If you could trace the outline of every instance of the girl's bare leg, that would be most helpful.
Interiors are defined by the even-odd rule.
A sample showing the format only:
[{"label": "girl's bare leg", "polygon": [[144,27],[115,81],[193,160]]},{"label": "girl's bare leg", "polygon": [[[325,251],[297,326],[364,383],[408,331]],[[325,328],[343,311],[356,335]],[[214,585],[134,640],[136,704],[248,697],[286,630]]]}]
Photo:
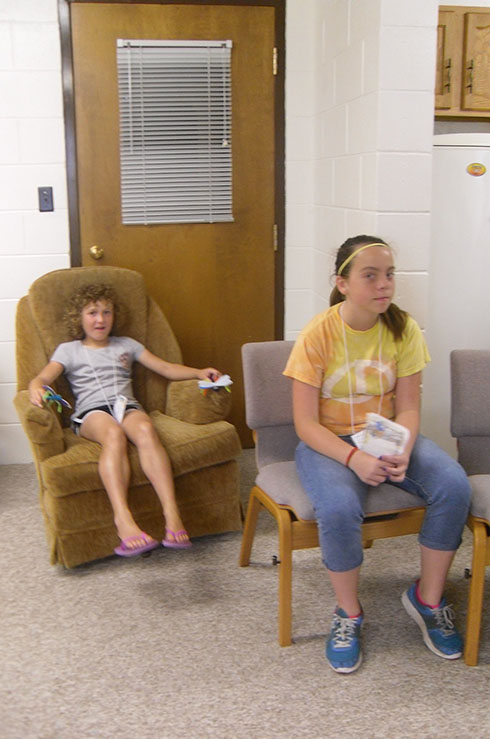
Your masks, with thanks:
[{"label": "girl's bare leg", "polygon": [[419,582],[419,592],[420,596],[425,603],[435,606],[439,604],[441,600],[448,572],[454,557],[455,551],[444,551],[429,549],[421,544],[421,576]]},{"label": "girl's bare leg", "polygon": [[[424,602],[434,606],[440,604],[448,572],[455,554],[455,551],[445,551],[433,550],[421,545],[421,575],[419,583],[419,590],[420,596]],[[362,611],[358,598],[358,587],[360,567],[346,572],[338,572],[328,571],[335,593],[338,605],[351,617],[358,615]]]},{"label": "girl's bare leg", "polygon": [[114,522],[119,536],[121,540],[131,537],[138,537],[127,543],[128,548],[137,548],[147,543],[142,531],[135,521],[127,505],[127,498],[130,475],[130,467],[127,452],[127,440],[125,432],[121,427],[109,414],[102,412],[93,412],[82,423],[80,435],[100,444],[102,448],[99,461],[99,473],[109,498],[114,514]]},{"label": "girl's bare leg", "polygon": [[[122,426],[129,439],[137,448],[142,468],[155,490],[161,502],[166,522],[167,529],[176,533],[185,530],[177,505],[172,471],[170,461],[166,452],[162,446],[149,416],[143,411],[136,410],[127,413],[123,421]],[[189,538],[186,532],[177,534],[175,540],[180,543],[185,543]]]},{"label": "girl's bare leg", "polygon": [[360,567],[348,571],[340,572],[328,570],[331,582],[335,592],[337,604],[350,618],[358,616],[361,612],[361,606],[358,597],[358,585],[359,581]]}]

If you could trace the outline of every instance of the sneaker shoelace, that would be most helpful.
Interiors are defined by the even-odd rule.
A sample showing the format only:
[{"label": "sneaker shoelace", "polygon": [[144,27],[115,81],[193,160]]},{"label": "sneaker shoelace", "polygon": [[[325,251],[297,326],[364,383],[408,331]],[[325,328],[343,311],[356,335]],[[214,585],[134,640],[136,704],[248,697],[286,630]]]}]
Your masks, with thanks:
[{"label": "sneaker shoelace", "polygon": [[356,618],[343,618],[336,613],[333,618],[332,626],[335,630],[335,632],[332,639],[334,647],[349,647],[355,637],[356,625]]},{"label": "sneaker shoelace", "polygon": [[444,636],[452,636],[455,632],[454,622],[455,614],[450,605],[446,605],[439,608],[433,609],[434,616],[438,628],[440,628]]}]

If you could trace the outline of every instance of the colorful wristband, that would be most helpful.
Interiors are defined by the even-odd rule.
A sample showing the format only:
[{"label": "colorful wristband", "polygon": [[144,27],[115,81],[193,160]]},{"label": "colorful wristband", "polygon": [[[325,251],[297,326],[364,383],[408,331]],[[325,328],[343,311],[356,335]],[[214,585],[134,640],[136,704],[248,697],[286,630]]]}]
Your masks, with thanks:
[{"label": "colorful wristband", "polygon": [[353,447],[349,453],[346,460],[345,465],[347,467],[349,467],[349,464],[352,457],[358,450],[358,448],[357,447]]}]

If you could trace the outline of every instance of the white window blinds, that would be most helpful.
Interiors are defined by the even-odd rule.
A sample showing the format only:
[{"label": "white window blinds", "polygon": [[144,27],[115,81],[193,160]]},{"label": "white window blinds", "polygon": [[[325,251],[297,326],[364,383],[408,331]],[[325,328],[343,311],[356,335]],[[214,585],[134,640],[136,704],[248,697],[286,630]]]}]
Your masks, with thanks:
[{"label": "white window blinds", "polygon": [[127,224],[142,224],[232,221],[231,74],[231,41],[162,41],[117,39],[117,56],[119,97],[122,223]]}]

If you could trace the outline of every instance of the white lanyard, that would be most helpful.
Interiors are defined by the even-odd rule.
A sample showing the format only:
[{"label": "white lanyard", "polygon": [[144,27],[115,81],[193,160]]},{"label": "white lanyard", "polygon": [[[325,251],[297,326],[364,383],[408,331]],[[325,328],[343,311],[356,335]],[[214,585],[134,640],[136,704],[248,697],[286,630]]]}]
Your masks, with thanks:
[{"label": "white lanyard", "polygon": [[[342,314],[343,305],[341,305],[339,309],[339,314],[342,326],[345,360],[345,366],[347,375],[349,392],[350,417],[352,434],[355,434],[354,421],[353,398],[352,382],[350,371],[350,365],[347,344],[345,326]],[[382,335],[381,320],[378,316],[379,341],[378,352],[378,372],[380,391],[380,397],[378,407],[378,414],[381,414],[382,403],[384,395],[382,376]]]},{"label": "white lanyard", "polygon": [[[105,399],[106,403],[110,410],[112,415],[114,416],[114,409],[109,402],[105,390],[95,369],[90,358],[90,354],[86,346],[82,344],[83,348],[84,348],[88,363],[90,366],[101,391]],[[117,389],[116,370],[113,352],[110,353],[111,356],[113,372],[113,383],[114,397],[117,399],[118,394]]]}]

